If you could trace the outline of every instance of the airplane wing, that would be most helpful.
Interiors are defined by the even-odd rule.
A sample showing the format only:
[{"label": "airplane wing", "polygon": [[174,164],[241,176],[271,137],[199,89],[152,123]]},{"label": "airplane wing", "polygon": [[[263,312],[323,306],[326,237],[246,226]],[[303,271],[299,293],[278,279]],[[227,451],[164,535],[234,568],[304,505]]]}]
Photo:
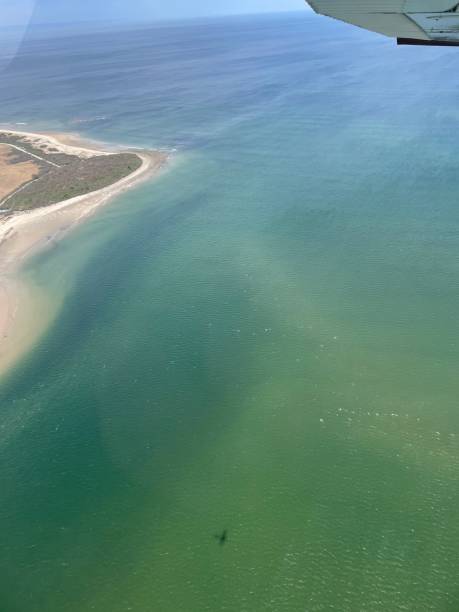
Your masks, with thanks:
[{"label": "airplane wing", "polygon": [[318,13],[397,39],[398,44],[443,45],[459,46],[459,0],[307,0],[308,4]]}]

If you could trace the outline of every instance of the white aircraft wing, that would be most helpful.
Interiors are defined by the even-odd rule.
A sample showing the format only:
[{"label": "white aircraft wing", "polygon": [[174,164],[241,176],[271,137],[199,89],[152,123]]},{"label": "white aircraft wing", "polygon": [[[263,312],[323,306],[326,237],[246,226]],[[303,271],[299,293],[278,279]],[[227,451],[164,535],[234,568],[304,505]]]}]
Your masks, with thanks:
[{"label": "white aircraft wing", "polygon": [[397,39],[399,44],[452,45],[459,45],[459,0],[307,0],[308,4],[318,13]]}]

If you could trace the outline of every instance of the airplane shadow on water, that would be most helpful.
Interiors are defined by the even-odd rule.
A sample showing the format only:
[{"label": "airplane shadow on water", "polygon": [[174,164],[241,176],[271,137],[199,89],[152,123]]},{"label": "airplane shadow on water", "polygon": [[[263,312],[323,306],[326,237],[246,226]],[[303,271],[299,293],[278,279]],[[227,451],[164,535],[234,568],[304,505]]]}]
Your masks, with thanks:
[{"label": "airplane shadow on water", "polygon": [[218,542],[220,546],[224,546],[226,544],[228,537],[228,532],[226,529],[220,534],[215,534],[214,537]]}]

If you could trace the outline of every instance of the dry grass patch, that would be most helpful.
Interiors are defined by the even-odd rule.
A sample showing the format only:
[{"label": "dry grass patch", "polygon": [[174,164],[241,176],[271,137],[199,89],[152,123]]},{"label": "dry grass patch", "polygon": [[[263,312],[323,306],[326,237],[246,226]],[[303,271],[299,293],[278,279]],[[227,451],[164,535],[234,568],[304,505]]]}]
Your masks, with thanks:
[{"label": "dry grass patch", "polygon": [[34,161],[26,161],[13,163],[14,153],[14,149],[6,145],[0,145],[0,205],[2,200],[19,188],[40,174],[40,169]]}]

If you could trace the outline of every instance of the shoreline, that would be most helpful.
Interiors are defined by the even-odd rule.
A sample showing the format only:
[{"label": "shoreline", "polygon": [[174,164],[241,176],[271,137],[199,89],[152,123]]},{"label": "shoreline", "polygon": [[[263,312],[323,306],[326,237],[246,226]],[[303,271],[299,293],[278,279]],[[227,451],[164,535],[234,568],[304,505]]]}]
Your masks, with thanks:
[{"label": "shoreline", "polygon": [[50,304],[42,290],[32,286],[19,276],[26,261],[64,238],[66,234],[95,213],[112,199],[160,173],[167,163],[169,156],[162,152],[113,147],[83,139],[73,134],[34,132],[27,132],[5,128],[7,132],[45,141],[63,152],[83,157],[109,154],[115,151],[135,152],[143,164],[133,172],[114,183],[101,189],[47,206],[0,216],[0,383],[4,376],[36,343],[46,330],[58,312],[58,305]]}]

